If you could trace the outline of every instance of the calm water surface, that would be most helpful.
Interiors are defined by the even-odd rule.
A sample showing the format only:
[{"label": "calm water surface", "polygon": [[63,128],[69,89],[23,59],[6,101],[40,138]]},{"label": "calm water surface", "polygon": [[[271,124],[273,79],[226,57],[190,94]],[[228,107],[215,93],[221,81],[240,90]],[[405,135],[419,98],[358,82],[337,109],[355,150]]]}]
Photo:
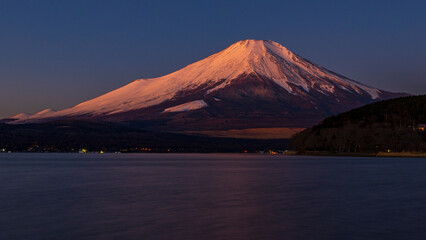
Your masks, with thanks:
[{"label": "calm water surface", "polygon": [[426,239],[426,159],[390,158],[292,157],[276,156],[217,154],[118,154],[114,155],[50,154],[0,154],[0,239],[319,239]]}]

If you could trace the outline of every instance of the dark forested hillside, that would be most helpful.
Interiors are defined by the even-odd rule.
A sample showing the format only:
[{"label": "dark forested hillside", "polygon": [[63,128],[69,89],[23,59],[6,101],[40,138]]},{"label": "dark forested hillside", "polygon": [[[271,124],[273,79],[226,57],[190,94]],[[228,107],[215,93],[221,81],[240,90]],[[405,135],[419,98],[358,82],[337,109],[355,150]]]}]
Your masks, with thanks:
[{"label": "dark forested hillside", "polygon": [[295,135],[291,141],[291,146],[300,151],[358,152],[391,151],[395,152],[408,151],[415,151],[426,152],[426,135],[425,130],[421,128],[426,122],[426,95],[416,96],[404,97],[370,104],[326,119],[320,124]]}]

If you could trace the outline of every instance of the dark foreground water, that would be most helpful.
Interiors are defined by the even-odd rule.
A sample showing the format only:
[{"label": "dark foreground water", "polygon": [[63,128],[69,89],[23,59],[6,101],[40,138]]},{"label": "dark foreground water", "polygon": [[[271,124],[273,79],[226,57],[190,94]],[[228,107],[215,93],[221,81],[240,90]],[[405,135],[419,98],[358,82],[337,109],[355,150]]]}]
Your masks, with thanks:
[{"label": "dark foreground water", "polygon": [[295,157],[251,155],[215,154],[204,155],[198,154],[97,155],[60,154],[0,154],[0,239],[201,239],[415,239],[426,239],[426,159],[382,158]]}]

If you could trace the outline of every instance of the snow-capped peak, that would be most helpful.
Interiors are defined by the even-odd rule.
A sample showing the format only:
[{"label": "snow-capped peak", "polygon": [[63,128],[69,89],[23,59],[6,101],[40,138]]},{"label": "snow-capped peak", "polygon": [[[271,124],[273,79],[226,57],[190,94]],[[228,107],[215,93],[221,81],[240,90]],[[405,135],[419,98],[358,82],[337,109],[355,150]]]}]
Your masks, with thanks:
[{"label": "snow-capped peak", "polygon": [[236,42],[224,50],[167,75],[157,78],[136,80],[125,86],[88,101],[82,103],[71,108],[59,111],[46,110],[29,117],[21,118],[22,120],[68,116],[87,115],[109,115],[152,106],[174,98],[179,92],[187,92],[205,86],[212,86],[206,90],[206,95],[230,85],[233,80],[244,74],[255,74],[270,79],[290,93],[292,93],[296,85],[309,93],[313,88],[324,94],[333,94],[336,87],[351,92],[362,94],[367,93],[374,99],[379,97],[381,91],[343,77],[310,62],[295,54],[280,44],[272,41],[250,39]]}]

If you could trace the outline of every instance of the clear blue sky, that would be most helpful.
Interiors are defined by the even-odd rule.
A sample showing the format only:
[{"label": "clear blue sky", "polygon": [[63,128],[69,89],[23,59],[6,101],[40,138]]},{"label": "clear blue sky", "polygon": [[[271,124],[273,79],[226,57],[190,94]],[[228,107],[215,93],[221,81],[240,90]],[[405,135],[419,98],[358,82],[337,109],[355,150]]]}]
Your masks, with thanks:
[{"label": "clear blue sky", "polygon": [[33,113],[47,108],[64,109],[122,86],[136,79],[162,76],[219,51],[241,39],[269,39],[280,43],[296,53],[314,62],[357,81],[389,91],[401,91],[417,94],[426,94],[426,1],[293,1],[241,1],[115,1],[58,1],[31,1],[1,0],[0,5],[0,118],[23,112]]}]

